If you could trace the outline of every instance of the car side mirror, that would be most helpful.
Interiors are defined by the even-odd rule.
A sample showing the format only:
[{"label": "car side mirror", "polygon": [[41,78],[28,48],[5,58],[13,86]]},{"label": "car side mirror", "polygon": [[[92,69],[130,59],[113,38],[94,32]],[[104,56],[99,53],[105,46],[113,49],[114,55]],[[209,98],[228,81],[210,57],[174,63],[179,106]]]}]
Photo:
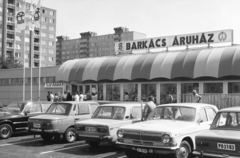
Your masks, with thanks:
[{"label": "car side mirror", "polygon": [[24,113],[26,117],[28,113],[31,113],[29,112],[31,111],[28,110],[24,111]]},{"label": "car side mirror", "polygon": [[129,116],[126,116],[125,119],[129,119]]}]

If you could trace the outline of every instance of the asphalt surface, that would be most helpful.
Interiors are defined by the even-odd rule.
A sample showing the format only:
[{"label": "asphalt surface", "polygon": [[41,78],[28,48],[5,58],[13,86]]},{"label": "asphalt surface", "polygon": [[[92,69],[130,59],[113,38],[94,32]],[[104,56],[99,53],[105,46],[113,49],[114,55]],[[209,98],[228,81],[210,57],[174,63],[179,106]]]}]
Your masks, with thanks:
[{"label": "asphalt surface", "polygon": [[[127,158],[122,150],[115,147],[104,144],[99,146],[98,148],[91,148],[85,141],[79,140],[73,143],[65,143],[61,140],[59,140],[48,142],[44,142],[39,135],[33,136],[23,132],[19,134],[14,134],[11,138],[7,139],[0,139],[0,158]],[[151,157],[152,158],[156,157],[160,158],[167,158],[173,156],[159,155],[143,155],[142,158],[147,158]]]}]

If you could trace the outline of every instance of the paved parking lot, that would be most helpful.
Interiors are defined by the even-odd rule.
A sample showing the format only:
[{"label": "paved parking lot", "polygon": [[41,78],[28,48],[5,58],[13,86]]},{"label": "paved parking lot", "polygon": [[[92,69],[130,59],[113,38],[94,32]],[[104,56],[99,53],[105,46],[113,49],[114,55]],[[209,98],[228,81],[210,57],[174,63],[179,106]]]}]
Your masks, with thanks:
[{"label": "paved parking lot", "polygon": [[[127,158],[122,150],[117,148],[105,145],[102,145],[97,148],[92,148],[87,144],[85,142],[80,140],[70,144],[64,143],[61,141],[44,142],[39,135],[34,136],[32,135],[26,135],[26,133],[22,133],[16,135],[16,134],[12,137],[8,139],[0,139],[0,157],[3,158]],[[141,157],[145,158],[150,157],[146,155]],[[159,158],[159,154],[158,156],[151,155],[151,157],[157,157]],[[164,158],[168,156],[162,155],[160,157]]]}]

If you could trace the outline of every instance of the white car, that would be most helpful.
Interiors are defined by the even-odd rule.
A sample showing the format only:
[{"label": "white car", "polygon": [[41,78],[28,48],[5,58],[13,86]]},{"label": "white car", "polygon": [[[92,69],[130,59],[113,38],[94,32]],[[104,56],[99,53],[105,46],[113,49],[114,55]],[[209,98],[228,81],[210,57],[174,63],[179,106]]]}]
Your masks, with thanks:
[{"label": "white car", "polygon": [[112,104],[107,104],[99,106],[96,110],[90,120],[77,121],[75,124],[75,129],[79,139],[86,140],[86,141],[89,145],[93,147],[97,147],[101,142],[114,143],[117,141],[117,137],[116,133],[120,126],[136,123],[141,121],[141,113],[143,106],[141,103],[116,103]]},{"label": "white car", "polygon": [[116,143],[118,147],[124,148],[125,153],[129,158],[133,158],[138,157],[142,154],[154,153],[157,154],[175,154],[177,158],[189,158],[194,148],[195,150],[195,136],[201,132],[209,129],[211,124],[218,109],[213,105],[197,103],[177,103],[175,104],[168,104],[157,106],[152,113],[148,117],[147,121],[131,125],[122,126],[117,132],[118,139],[117,143]]}]

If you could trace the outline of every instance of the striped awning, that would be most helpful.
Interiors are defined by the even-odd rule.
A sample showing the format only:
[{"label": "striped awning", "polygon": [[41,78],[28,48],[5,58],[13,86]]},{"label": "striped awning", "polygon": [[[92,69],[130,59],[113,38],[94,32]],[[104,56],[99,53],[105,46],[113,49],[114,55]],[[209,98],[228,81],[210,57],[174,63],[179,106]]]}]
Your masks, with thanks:
[{"label": "striped awning", "polygon": [[194,50],[187,50],[171,52],[164,52],[144,54],[136,55],[116,56],[89,58],[70,60],[62,64],[58,70],[56,78],[57,81],[76,82],[80,83],[86,81],[108,81],[127,80],[132,81],[140,79],[150,80],[155,79],[166,79],[187,78],[194,79],[202,77],[208,77],[219,78],[229,76],[240,76],[240,46],[230,46],[232,47],[213,48]]}]

